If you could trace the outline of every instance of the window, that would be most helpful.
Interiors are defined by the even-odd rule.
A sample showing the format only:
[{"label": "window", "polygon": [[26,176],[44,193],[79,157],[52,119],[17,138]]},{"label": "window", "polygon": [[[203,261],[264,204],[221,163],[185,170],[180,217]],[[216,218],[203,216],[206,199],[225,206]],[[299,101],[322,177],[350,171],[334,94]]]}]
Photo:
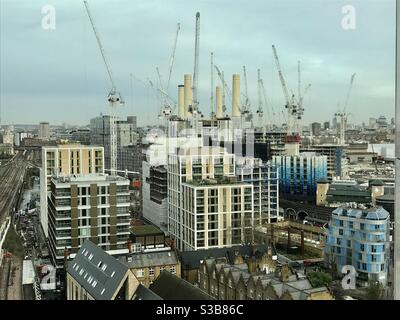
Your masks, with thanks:
[{"label": "window", "polygon": [[139,277],[144,277],[144,270],[142,269],[137,269],[136,272],[136,276]]},{"label": "window", "polygon": [[155,267],[150,267],[149,270],[149,276],[152,276],[150,277],[154,276],[155,273],[154,268]]},{"label": "window", "polygon": [[101,292],[101,295],[103,295],[105,291],[105,290],[104,288]]},{"label": "window", "polygon": [[111,279],[115,274],[115,271],[113,271],[111,275]]},{"label": "window", "polygon": [[170,266],[170,271],[172,274],[176,274],[176,267],[174,266]]},{"label": "window", "polygon": [[362,263],[362,270],[366,270],[367,268],[366,263]]}]

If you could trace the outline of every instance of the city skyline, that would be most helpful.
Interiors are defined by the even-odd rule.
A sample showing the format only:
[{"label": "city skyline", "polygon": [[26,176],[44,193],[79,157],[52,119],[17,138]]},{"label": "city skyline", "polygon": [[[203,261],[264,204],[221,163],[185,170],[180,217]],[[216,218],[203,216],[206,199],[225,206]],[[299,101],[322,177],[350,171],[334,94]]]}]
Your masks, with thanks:
[{"label": "city skyline", "polygon": [[[154,91],[136,79],[156,81],[156,65],[160,68],[162,76],[166,77],[177,21],[181,26],[169,93],[177,101],[177,85],[182,83],[184,73],[193,73],[194,35],[194,16],[198,10],[201,14],[199,93],[200,108],[207,117],[210,112],[210,51],[214,52],[214,63],[225,71],[225,78],[230,87],[232,73],[242,74],[242,66],[246,65],[253,113],[258,106],[256,70],[260,67],[270,103],[277,115],[283,111],[284,100],[270,45],[276,44],[289,90],[297,91],[297,61],[301,59],[303,85],[313,84],[305,100],[304,123],[331,120],[337,109],[337,104],[345,100],[351,74],[356,71],[357,75],[347,111],[360,121],[368,122],[370,114],[385,114],[389,120],[394,115],[394,95],[395,1],[354,1],[357,23],[355,31],[341,28],[342,8],[348,2],[311,0],[306,6],[296,1],[255,1],[243,8],[239,1],[233,5],[225,1],[212,2],[204,1],[195,4],[191,2],[170,1],[168,7],[161,7],[154,1],[132,3],[121,0],[117,6],[99,0],[90,4],[118,86],[127,103],[118,113],[122,117],[128,114],[141,115],[139,125],[155,124],[160,106]],[[92,31],[81,1],[72,1],[67,4],[56,1],[47,1],[56,8],[56,30],[41,29],[41,1],[18,3],[4,0],[1,4],[1,102],[2,123],[34,123],[44,120],[54,123],[61,116],[68,123],[79,117],[81,126],[100,113],[107,114],[109,110],[105,99],[110,87]],[[247,12],[258,12],[249,22],[242,17]],[[134,76],[132,90],[130,86],[130,72]],[[214,73],[214,85],[219,84],[218,76]],[[228,19],[221,19],[218,12],[223,12]],[[228,96],[227,111],[231,109]],[[292,10],[286,12],[289,4]],[[244,88],[242,75],[242,93]]]}]

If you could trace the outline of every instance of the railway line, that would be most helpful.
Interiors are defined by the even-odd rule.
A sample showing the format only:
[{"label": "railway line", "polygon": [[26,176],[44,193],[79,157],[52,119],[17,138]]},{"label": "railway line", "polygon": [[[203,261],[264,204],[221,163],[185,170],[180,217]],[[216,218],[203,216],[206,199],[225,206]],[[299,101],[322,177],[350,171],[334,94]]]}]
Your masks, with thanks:
[{"label": "railway line", "polygon": [[28,164],[25,160],[23,153],[19,152],[11,159],[1,168],[0,177],[0,224],[4,223],[5,219],[10,213],[14,207],[16,199],[21,189]]}]

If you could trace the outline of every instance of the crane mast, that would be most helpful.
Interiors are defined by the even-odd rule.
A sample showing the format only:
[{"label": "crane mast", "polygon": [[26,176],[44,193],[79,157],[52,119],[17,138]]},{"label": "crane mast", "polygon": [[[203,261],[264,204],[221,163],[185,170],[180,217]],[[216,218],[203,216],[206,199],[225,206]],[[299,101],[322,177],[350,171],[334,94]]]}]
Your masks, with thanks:
[{"label": "crane mast", "polygon": [[196,109],[198,105],[198,82],[199,62],[199,50],[200,30],[200,14],[198,11],[196,14],[195,36],[195,49],[194,62],[193,83],[193,103],[195,108],[193,109]]},{"label": "crane mast", "polygon": [[263,104],[261,94],[261,78],[260,69],[257,69],[257,73],[258,79],[257,83],[258,85],[258,108],[256,112],[258,116],[259,122],[259,126],[261,127],[263,126],[262,121],[263,123]]},{"label": "crane mast", "polygon": [[339,139],[341,145],[345,145],[345,131],[347,127],[347,117],[348,119],[347,107],[352,89],[356,73],[353,73],[351,77],[349,86],[343,110],[336,113],[335,112],[335,116],[340,118]]},{"label": "crane mast", "polygon": [[210,74],[211,78],[210,85],[211,83],[210,98],[210,104],[212,119],[213,117],[213,112],[215,115],[214,106],[214,75],[213,58],[213,52],[211,52],[211,65]]},{"label": "crane mast", "polygon": [[291,99],[289,93],[287,86],[286,85],[286,84],[280,64],[279,59],[275,45],[272,45],[273,54],[275,59],[276,64],[284,95],[286,102],[286,106],[284,106],[288,109],[287,128],[287,132],[288,136],[290,136],[294,134],[294,126],[295,126],[293,117],[296,113],[297,112],[297,108],[294,104],[294,98],[293,94]]},{"label": "crane mast", "polygon": [[84,0],[84,5],[90,21],[95,36],[103,59],[103,61],[106,67],[110,82],[112,87],[109,94],[107,99],[109,103],[111,108],[110,117],[110,169],[111,175],[117,175],[117,141],[116,122],[115,109],[118,103],[122,106],[124,103],[120,93],[117,90],[113,77],[112,70],[105,54],[105,52],[98,33],[93,19],[89,7],[88,2]]},{"label": "crane mast", "polygon": [[176,50],[178,37],[180,29],[180,23],[177,23],[177,28],[174,41],[173,49],[171,55],[169,67],[168,81],[167,82],[166,91],[168,91],[170,83],[173,67],[174,62],[175,58],[175,54]]},{"label": "crane mast", "polygon": [[223,89],[223,105],[225,105],[225,93],[227,93],[231,98],[232,94],[231,91],[224,79],[224,74],[222,70],[222,73],[218,67],[219,66],[214,65],[214,67],[217,72],[218,76],[219,76],[222,83]]},{"label": "crane mast", "polygon": [[250,102],[248,94],[248,88],[247,75],[246,68],[247,67],[243,66],[244,83],[245,89],[245,103],[243,113],[248,113],[250,109]]}]

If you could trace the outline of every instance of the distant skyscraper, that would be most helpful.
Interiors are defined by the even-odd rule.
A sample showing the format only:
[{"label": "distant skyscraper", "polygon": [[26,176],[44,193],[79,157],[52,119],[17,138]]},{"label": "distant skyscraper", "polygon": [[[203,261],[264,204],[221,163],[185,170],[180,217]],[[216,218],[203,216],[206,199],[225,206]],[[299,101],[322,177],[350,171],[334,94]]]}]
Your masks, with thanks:
[{"label": "distant skyscraper", "polygon": [[319,136],[321,132],[321,123],[315,122],[314,123],[313,122],[311,126],[312,128],[312,134],[315,136]]},{"label": "distant skyscraper", "polygon": [[[131,154],[132,154],[132,150],[124,150],[124,147],[131,146],[137,146],[139,137],[136,125],[136,116],[129,116],[126,121],[120,120],[116,121],[117,141],[117,170],[123,170],[127,169],[130,171],[138,171],[133,168],[126,167],[130,162],[125,158]],[[91,140],[91,145],[95,145],[104,147],[105,161],[105,168],[108,169],[111,167],[111,161],[110,156],[111,152],[110,139],[110,116],[106,115],[102,115],[90,120]]]},{"label": "distant skyscraper", "polygon": [[49,124],[48,122],[40,122],[39,127],[38,135],[39,139],[44,140],[48,140],[50,139]]},{"label": "distant skyscraper", "polygon": [[323,125],[324,130],[326,130],[330,129],[330,123],[331,122],[327,121],[325,122],[324,123],[324,127]]},{"label": "distant skyscraper", "polygon": [[369,120],[369,128],[371,129],[375,129],[377,125],[377,119],[372,117],[370,117]]},{"label": "distant skyscraper", "polygon": [[388,125],[387,122],[386,117],[382,115],[378,118],[377,122],[376,122],[379,129],[386,129]]},{"label": "distant skyscraper", "polygon": [[337,129],[338,127],[338,122],[336,117],[335,116],[332,120],[332,129]]}]

